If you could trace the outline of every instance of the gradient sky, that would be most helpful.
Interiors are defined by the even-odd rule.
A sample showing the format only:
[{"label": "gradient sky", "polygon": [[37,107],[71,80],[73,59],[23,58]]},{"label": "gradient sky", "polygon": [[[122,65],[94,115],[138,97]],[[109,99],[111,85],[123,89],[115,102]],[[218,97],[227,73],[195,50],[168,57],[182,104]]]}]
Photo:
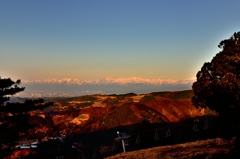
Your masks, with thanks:
[{"label": "gradient sky", "polygon": [[240,31],[239,0],[203,0],[199,1],[185,0],[180,1],[176,0],[169,0],[165,1],[155,0],[89,0],[83,1],[71,0],[73,1],[59,0],[52,1],[46,0],[37,1],[29,0],[0,0],[0,76],[5,78],[10,76],[12,79],[33,80],[72,78],[87,80],[109,77],[115,78],[126,77],[157,78],[166,79],[185,79],[195,77],[196,73],[202,67],[203,63],[211,60],[219,50],[217,46],[221,40],[228,38],[235,32]]}]

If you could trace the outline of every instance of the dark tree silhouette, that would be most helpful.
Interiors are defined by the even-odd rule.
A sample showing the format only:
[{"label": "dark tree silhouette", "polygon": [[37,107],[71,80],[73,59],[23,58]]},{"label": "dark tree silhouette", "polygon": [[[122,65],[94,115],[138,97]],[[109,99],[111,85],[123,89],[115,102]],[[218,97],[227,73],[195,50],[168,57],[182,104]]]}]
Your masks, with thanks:
[{"label": "dark tree silhouette", "polygon": [[15,82],[13,81],[9,78],[5,79],[1,79],[1,76],[0,79],[0,106],[3,106],[4,102],[8,101],[10,99],[9,96],[9,95],[13,95],[24,90],[26,88],[22,87],[18,87],[18,86],[21,82],[22,81],[18,80]]},{"label": "dark tree silhouette", "polygon": [[223,116],[227,118],[234,117],[239,119],[240,107],[240,32],[235,33],[228,39],[221,41],[218,47],[222,49],[219,53],[217,53],[210,62],[205,62],[201,69],[197,74],[197,81],[193,83],[192,87],[195,95],[191,98],[194,106],[204,108],[209,107],[209,108],[218,112],[220,116]]},{"label": "dark tree silhouette", "polygon": [[9,96],[13,95],[19,92],[24,91],[25,87],[19,87],[21,80],[13,81],[9,78],[5,79],[0,78],[0,131],[0,141],[1,145],[0,146],[0,151],[3,145],[4,146],[8,146],[14,144],[15,141],[20,137],[26,137],[30,134],[27,133],[30,128],[31,128],[32,124],[29,120],[31,116],[28,112],[34,110],[38,109],[42,109],[49,106],[53,104],[52,102],[46,103],[45,104],[43,99],[31,100],[26,100],[25,102],[19,103],[9,103],[10,98]]}]

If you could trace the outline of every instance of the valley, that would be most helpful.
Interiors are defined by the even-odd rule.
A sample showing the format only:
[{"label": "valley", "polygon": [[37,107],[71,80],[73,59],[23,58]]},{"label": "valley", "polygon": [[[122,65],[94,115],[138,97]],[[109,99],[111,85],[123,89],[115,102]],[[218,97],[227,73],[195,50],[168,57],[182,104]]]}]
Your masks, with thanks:
[{"label": "valley", "polygon": [[[100,94],[66,98],[45,98],[45,101],[51,101],[55,104],[42,110],[32,111],[28,113],[32,116],[29,122],[34,126],[27,134],[21,134],[28,139],[32,139],[37,140],[37,148],[33,149],[16,149],[11,156],[23,156],[26,154],[25,158],[40,158],[47,155],[49,159],[58,156],[65,156],[65,158],[103,158],[117,154],[122,153],[123,149],[121,142],[116,140],[118,132],[128,135],[129,137],[124,139],[125,143],[125,148],[127,152],[131,151],[133,153],[137,150],[160,146],[180,144],[188,142],[193,142],[197,140],[204,140],[217,138],[233,137],[239,129],[228,125],[229,133],[220,132],[225,126],[219,124],[217,113],[208,109],[198,109],[192,105],[191,100],[193,93],[190,89],[186,91],[170,92],[155,92],[147,94],[137,94],[133,93],[123,94],[100,95]],[[226,154],[234,149],[234,142],[231,142],[232,148],[226,148]],[[171,151],[171,146],[166,149],[163,147],[158,151]],[[227,145],[231,139],[224,141]],[[177,146],[172,149],[182,149]],[[151,150],[151,155],[156,153]],[[126,153],[121,156],[125,156],[130,153]],[[121,158],[132,158],[129,156]]]}]

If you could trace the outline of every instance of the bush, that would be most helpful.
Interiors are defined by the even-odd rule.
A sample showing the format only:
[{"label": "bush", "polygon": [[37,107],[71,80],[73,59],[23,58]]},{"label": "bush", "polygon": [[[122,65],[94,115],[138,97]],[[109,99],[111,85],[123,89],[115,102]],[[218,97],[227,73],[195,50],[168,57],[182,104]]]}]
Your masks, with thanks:
[{"label": "bush", "polygon": [[105,106],[111,106],[115,105],[119,103],[119,100],[116,98],[109,98],[105,99],[102,103],[107,105]]},{"label": "bush", "polygon": [[153,100],[155,100],[155,97],[154,96],[146,95],[140,99],[140,102],[145,102]]}]

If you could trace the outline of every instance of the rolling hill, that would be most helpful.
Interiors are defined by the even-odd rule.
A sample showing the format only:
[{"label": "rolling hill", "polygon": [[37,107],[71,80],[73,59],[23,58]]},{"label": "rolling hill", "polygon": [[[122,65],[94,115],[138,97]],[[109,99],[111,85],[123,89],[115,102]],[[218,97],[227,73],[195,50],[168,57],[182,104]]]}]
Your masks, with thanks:
[{"label": "rolling hill", "polygon": [[[219,136],[218,135],[219,126],[215,125],[214,112],[204,110],[199,110],[194,107],[191,102],[191,98],[193,94],[192,90],[169,92],[156,92],[145,94],[138,94],[132,93],[103,95],[99,94],[60,98],[46,98],[47,101],[55,101],[54,106],[49,107],[41,111],[30,112],[31,116],[31,123],[35,126],[32,130],[28,132],[28,137],[33,138],[43,138],[47,136],[58,136],[64,133],[67,137],[65,143],[58,143],[63,147],[67,147],[66,151],[59,151],[60,153],[71,156],[69,146],[73,142],[81,143],[85,151],[84,155],[90,157],[94,151],[102,151],[103,147],[110,147],[113,143],[117,149],[110,151],[106,150],[106,152],[98,154],[98,156],[105,157],[122,152],[121,143],[115,141],[117,131],[124,132],[129,135],[127,151],[139,150],[162,145],[169,145],[193,141],[197,139],[205,139]],[[197,118],[197,125],[204,125],[206,119],[204,115],[211,115],[208,117],[211,128],[205,131],[201,127],[197,128],[204,132],[203,134],[194,133],[193,128],[193,124]],[[50,147],[42,152],[42,155],[47,155],[44,153],[58,152],[54,147]],[[141,135],[141,143],[136,145],[136,138]],[[170,138],[164,138],[169,130]],[[156,133],[160,140],[156,139]]]}]

